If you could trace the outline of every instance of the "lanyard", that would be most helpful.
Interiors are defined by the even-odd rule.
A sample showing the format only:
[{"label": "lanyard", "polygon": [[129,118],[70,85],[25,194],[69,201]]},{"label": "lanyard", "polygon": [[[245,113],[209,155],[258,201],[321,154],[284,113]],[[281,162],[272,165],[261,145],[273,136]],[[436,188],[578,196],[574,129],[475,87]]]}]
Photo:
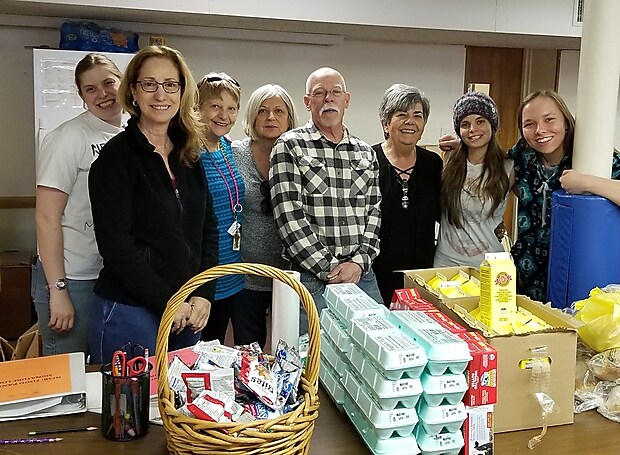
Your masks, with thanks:
[{"label": "lanyard", "polygon": [[220,142],[218,149],[222,151],[222,155],[226,164],[232,180],[235,192],[235,198],[233,198],[232,190],[226,177],[222,171],[218,166],[214,158],[212,157],[210,152],[208,152],[214,166],[222,178],[223,181],[226,186],[229,196],[230,205],[234,215],[234,219],[236,220],[238,214],[243,210],[242,206],[239,202],[239,187],[232,168],[228,159],[226,151]]}]

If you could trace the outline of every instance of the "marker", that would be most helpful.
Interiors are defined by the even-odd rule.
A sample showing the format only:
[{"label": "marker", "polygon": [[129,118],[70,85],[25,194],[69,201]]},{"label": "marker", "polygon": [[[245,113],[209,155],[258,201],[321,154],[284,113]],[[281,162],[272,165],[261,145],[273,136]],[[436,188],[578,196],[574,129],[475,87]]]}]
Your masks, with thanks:
[{"label": "marker", "polygon": [[23,439],[0,439],[0,444],[19,444],[40,443],[55,442],[62,441],[62,438],[27,438]]},{"label": "marker", "polygon": [[91,426],[93,427],[66,428],[62,429],[50,430],[46,430],[32,431],[28,433],[29,436],[42,435],[47,434],[51,434],[71,432],[90,431],[97,430],[98,427]]}]

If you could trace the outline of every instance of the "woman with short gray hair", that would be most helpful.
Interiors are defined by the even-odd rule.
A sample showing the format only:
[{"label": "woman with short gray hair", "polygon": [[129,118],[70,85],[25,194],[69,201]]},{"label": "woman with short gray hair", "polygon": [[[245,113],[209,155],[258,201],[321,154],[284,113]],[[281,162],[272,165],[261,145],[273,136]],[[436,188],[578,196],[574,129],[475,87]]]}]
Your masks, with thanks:
[{"label": "woman with short gray hair", "polygon": [[[262,263],[285,269],[288,263],[282,258],[282,245],[273,216],[268,178],[271,149],[281,134],[297,126],[297,118],[293,102],[286,90],[275,84],[267,84],[256,89],[251,95],[247,105],[243,124],[247,139],[233,142],[233,155],[238,169],[243,177],[246,189],[244,207],[244,224],[250,232],[241,244],[242,261]],[[235,342],[239,344],[246,344],[256,341],[263,347],[266,341],[266,312],[271,303],[272,289],[272,280],[248,275],[245,280],[245,287],[240,293],[234,305],[244,305],[232,312]]]},{"label": "woman with short gray hair", "polygon": [[385,141],[373,146],[379,162],[379,181],[382,198],[381,207],[380,252],[372,265],[385,304],[389,306],[395,289],[403,288],[402,275],[393,272],[399,270],[432,267],[435,250],[435,227],[440,218],[440,207],[439,203],[442,161],[439,155],[417,145],[423,133],[430,114],[430,103],[416,87],[403,84],[394,84],[386,90],[379,108],[379,115]]}]

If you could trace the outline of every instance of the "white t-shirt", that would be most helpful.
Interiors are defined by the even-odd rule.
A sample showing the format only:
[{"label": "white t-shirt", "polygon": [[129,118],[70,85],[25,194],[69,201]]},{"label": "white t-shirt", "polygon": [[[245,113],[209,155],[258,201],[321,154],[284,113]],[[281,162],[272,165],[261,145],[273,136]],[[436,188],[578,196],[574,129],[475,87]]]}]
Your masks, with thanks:
[{"label": "white t-shirt", "polygon": [[[442,214],[437,247],[434,259],[434,267],[465,266],[479,267],[484,258],[485,253],[505,251],[502,245],[495,235],[495,229],[501,222],[506,206],[508,194],[497,209],[491,214],[490,212],[492,200],[484,199],[477,192],[477,180],[483,172],[483,164],[473,165],[467,161],[467,173],[461,194],[462,220],[463,227],[459,229],[449,223],[446,214]],[[513,168],[513,160],[505,160],[505,173],[509,176]]]},{"label": "white t-shirt", "polygon": [[121,132],[122,128],[116,127],[100,119],[88,111],[86,111],[59,126],[45,137],[38,157],[37,174],[37,185],[57,189],[69,195],[61,221],[64,243],[64,265],[67,278],[78,280],[96,279],[102,267],[102,263],[95,240],[90,202],[88,194],[88,174],[92,163],[98,156],[101,149],[109,139]]}]

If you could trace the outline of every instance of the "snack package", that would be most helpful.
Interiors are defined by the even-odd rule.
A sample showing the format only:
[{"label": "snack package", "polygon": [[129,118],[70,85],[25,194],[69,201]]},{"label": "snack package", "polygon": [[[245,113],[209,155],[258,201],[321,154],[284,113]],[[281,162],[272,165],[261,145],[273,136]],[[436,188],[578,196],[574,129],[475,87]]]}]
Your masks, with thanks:
[{"label": "snack package", "polygon": [[190,403],[201,394],[203,390],[210,390],[216,392],[225,394],[229,396],[234,400],[235,395],[234,386],[234,372],[232,368],[223,368],[223,369],[207,371],[194,371],[182,372],[181,376],[187,388],[187,403]]},{"label": "snack package", "polygon": [[277,410],[277,380],[274,373],[260,363],[259,359],[248,354],[244,353],[241,362],[241,368],[237,377],[241,383],[256,395],[259,400],[274,410]]},{"label": "snack package", "polygon": [[204,390],[193,402],[187,404],[187,409],[195,416],[200,419],[218,422],[228,422],[235,421],[243,413],[243,407],[234,401],[231,397],[226,394],[208,390]]},{"label": "snack package", "polygon": [[277,346],[272,372],[274,373],[277,379],[277,391],[276,408],[281,410],[291,397],[294,401],[296,397],[298,385],[301,378],[302,368],[302,364],[299,355],[294,348],[288,346],[284,340],[280,339]]}]

